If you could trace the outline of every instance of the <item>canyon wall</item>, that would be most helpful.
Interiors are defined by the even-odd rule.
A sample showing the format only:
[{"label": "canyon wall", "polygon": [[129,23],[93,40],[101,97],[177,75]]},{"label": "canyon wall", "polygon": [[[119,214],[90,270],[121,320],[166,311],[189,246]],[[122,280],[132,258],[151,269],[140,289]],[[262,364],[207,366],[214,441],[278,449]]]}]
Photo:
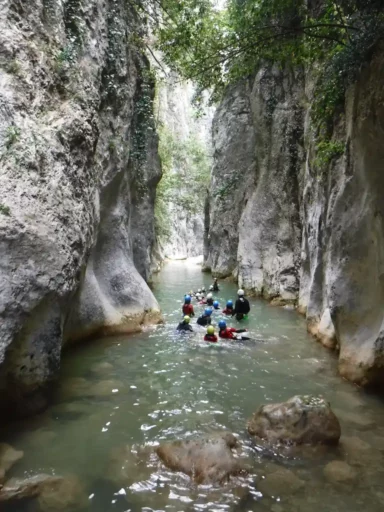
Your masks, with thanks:
[{"label": "canyon wall", "polygon": [[161,175],[153,113],[154,86],[148,61],[135,42],[143,29],[130,5],[123,0],[66,0],[35,0],[28,2],[5,0],[0,2],[0,255],[0,415],[29,414],[45,405],[46,391],[58,374],[63,346],[90,335],[137,331],[145,324],[161,321],[158,303],[145,282],[149,275],[150,257],[155,242],[154,207],[156,187]]},{"label": "canyon wall", "polygon": [[312,73],[271,68],[262,69],[254,76],[229,90],[217,112],[213,124],[214,164],[206,224],[205,266],[219,276],[232,276],[251,293],[267,298],[276,304],[295,304],[306,317],[309,329],[325,346],[339,350],[339,370],[343,376],[361,385],[382,387],[384,382],[384,345],[383,338],[384,302],[384,241],[383,208],[384,179],[382,173],[384,147],[382,143],[384,135],[384,50],[378,47],[372,60],[361,72],[356,82],[347,91],[344,110],[335,124],[331,143],[344,149],[319,164],[319,139],[310,117],[314,82]]}]

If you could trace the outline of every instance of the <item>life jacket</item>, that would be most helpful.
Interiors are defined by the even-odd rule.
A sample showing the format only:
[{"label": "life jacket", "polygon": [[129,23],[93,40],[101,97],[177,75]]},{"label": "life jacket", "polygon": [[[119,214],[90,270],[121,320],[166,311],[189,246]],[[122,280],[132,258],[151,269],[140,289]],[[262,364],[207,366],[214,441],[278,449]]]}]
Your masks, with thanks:
[{"label": "life jacket", "polygon": [[236,329],[227,327],[227,328],[220,330],[219,333],[220,338],[229,339],[233,339],[235,338],[234,334],[236,331]]},{"label": "life jacket", "polygon": [[201,315],[197,320],[197,324],[202,325],[200,326],[205,326],[210,324],[211,323],[211,319],[210,316],[206,315]]},{"label": "life jacket", "polygon": [[184,315],[192,316],[194,315],[194,311],[193,306],[192,304],[184,304],[182,308],[182,311]]},{"label": "life jacket", "polygon": [[216,335],[213,335],[207,334],[204,336],[204,340],[210,342],[214,342],[214,343],[218,341],[218,339]]},{"label": "life jacket", "polygon": [[233,307],[231,308],[226,307],[223,311],[222,309],[222,313],[228,315],[232,315],[233,311]]}]

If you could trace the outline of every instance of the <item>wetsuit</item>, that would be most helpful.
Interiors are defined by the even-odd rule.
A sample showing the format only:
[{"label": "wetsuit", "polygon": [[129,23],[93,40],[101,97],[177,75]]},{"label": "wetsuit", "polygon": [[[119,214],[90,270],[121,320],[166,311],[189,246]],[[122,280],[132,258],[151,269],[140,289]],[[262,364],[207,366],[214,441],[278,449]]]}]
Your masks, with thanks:
[{"label": "wetsuit", "polygon": [[192,317],[196,314],[194,314],[194,309],[192,304],[184,304],[182,308],[182,310],[183,314],[188,316]]},{"label": "wetsuit", "polygon": [[204,340],[210,342],[214,342],[215,344],[218,340],[217,336],[213,334],[214,335],[208,334],[207,333],[204,337]]},{"label": "wetsuit", "polygon": [[249,301],[245,298],[243,297],[239,297],[236,301],[234,311],[233,309],[232,316],[236,315],[236,320],[241,320],[245,317],[243,316],[249,313],[250,309]]},{"label": "wetsuit", "polygon": [[188,332],[193,332],[192,326],[190,324],[183,321],[181,322],[180,322],[176,329],[177,331]]},{"label": "wetsuit", "polygon": [[[219,331],[219,337],[225,339],[237,339],[239,338],[235,335],[241,333],[246,332],[246,329],[242,329],[238,330],[234,328],[230,328],[228,327]],[[249,338],[241,336],[241,339],[249,339]]]},{"label": "wetsuit", "polygon": [[210,306],[213,306],[213,302],[214,302],[213,298],[209,298],[211,299],[206,299],[206,304]]},{"label": "wetsuit", "polygon": [[231,308],[226,307],[223,311],[222,309],[222,313],[226,315],[232,315],[233,311],[233,307]]},{"label": "wetsuit", "polygon": [[197,320],[197,324],[201,325],[202,326],[206,326],[211,324],[211,317],[208,315],[201,315]]},{"label": "wetsuit", "polygon": [[213,291],[218,292],[220,289],[217,283],[214,283],[213,286]]}]

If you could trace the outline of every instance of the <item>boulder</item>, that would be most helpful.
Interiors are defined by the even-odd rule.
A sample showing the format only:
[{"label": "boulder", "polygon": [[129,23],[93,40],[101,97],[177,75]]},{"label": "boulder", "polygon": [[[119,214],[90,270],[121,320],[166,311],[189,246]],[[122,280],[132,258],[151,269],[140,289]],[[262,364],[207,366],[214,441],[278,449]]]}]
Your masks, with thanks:
[{"label": "boulder", "polygon": [[91,368],[91,371],[95,373],[105,373],[110,371],[114,369],[114,367],[112,364],[105,361],[103,362],[98,363],[94,364]]},{"label": "boulder", "polygon": [[19,460],[24,456],[24,452],[22,451],[15,450],[13,447],[6,443],[0,443],[0,481],[3,479],[7,471]]},{"label": "boulder", "polygon": [[41,474],[24,479],[19,479],[13,478],[6,482],[0,490],[0,502],[10,502],[27,499],[37,498],[39,509],[43,512],[52,512],[71,511],[81,509],[86,507],[88,502],[87,495],[84,488],[76,476],[70,476],[64,477]]},{"label": "boulder", "polygon": [[283,468],[279,468],[278,470],[272,473],[267,475],[264,479],[260,481],[258,485],[258,489],[264,494],[275,497],[283,495],[287,495],[292,494],[296,492],[304,486],[304,482],[300,479],[291,471],[287,469]]},{"label": "boulder", "polygon": [[216,436],[193,440],[176,441],[161,445],[154,450],[162,461],[169,469],[187,474],[197,484],[217,483],[222,484],[230,479],[231,476],[235,476],[246,472],[245,465],[235,458],[231,450],[237,446],[237,439],[230,433],[223,433]]},{"label": "boulder", "polygon": [[250,434],[265,440],[271,443],[275,443],[279,442],[291,444],[337,444],[341,434],[340,424],[337,418],[331,409],[329,404],[323,397],[305,396],[295,396],[286,402],[275,404],[264,405],[249,419],[247,427]]},{"label": "boulder", "polygon": [[345,462],[339,460],[335,460],[327,464],[324,469],[324,474],[327,480],[331,483],[336,484],[345,483],[349,483],[355,481],[357,477],[357,473],[350,465]]},{"label": "boulder", "polygon": [[43,474],[42,474],[24,479],[12,478],[6,482],[0,490],[0,502],[9,502],[24,499],[37,497],[43,490],[46,486],[48,487],[63,479],[60,477]]}]

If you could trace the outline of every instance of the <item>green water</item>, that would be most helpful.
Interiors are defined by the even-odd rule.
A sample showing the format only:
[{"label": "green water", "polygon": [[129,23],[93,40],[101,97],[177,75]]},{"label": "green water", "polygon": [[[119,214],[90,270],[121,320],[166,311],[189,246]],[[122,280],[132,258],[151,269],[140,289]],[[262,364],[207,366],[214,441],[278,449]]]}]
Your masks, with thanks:
[{"label": "green water", "polygon": [[[254,340],[243,344],[227,341],[217,346],[205,344],[201,330],[190,336],[175,335],[175,328],[180,318],[181,299],[186,291],[211,284],[210,276],[201,272],[199,267],[185,262],[167,264],[155,280],[153,290],[164,312],[165,325],[141,334],[93,341],[73,350],[64,357],[60,388],[55,401],[48,411],[32,421],[12,428],[2,439],[25,451],[25,456],[12,470],[12,475],[19,476],[41,473],[77,475],[85,485],[89,499],[88,512],[221,510],[236,511],[270,510],[274,512],[292,511],[384,511],[384,407],[379,398],[365,394],[337,376],[335,355],[323,348],[307,335],[304,319],[292,311],[272,307],[261,301],[251,301],[251,315],[246,324]],[[343,435],[357,437],[370,444],[368,449],[354,457],[353,464],[358,476],[354,483],[335,486],[324,478],[323,467],[333,459],[343,460],[346,456],[340,449],[311,454],[266,451],[251,442],[246,432],[246,420],[261,404],[285,400],[298,393],[322,394],[330,401],[341,422]],[[250,476],[221,488],[205,486],[194,487],[184,475],[168,472],[154,457],[141,454],[140,447],[150,447],[164,441],[206,434],[227,428],[238,436],[253,466]],[[272,496],[259,491],[259,482],[280,467],[287,468],[305,483],[294,495],[281,489]],[[143,463],[136,466],[134,452],[123,483],[113,475],[125,451],[138,451]],[[227,298],[235,298],[235,284],[221,282],[221,290],[217,295],[223,308]],[[19,504],[13,511],[25,511]],[[111,363],[99,369],[99,363]],[[214,313],[215,322],[221,315]]]}]

